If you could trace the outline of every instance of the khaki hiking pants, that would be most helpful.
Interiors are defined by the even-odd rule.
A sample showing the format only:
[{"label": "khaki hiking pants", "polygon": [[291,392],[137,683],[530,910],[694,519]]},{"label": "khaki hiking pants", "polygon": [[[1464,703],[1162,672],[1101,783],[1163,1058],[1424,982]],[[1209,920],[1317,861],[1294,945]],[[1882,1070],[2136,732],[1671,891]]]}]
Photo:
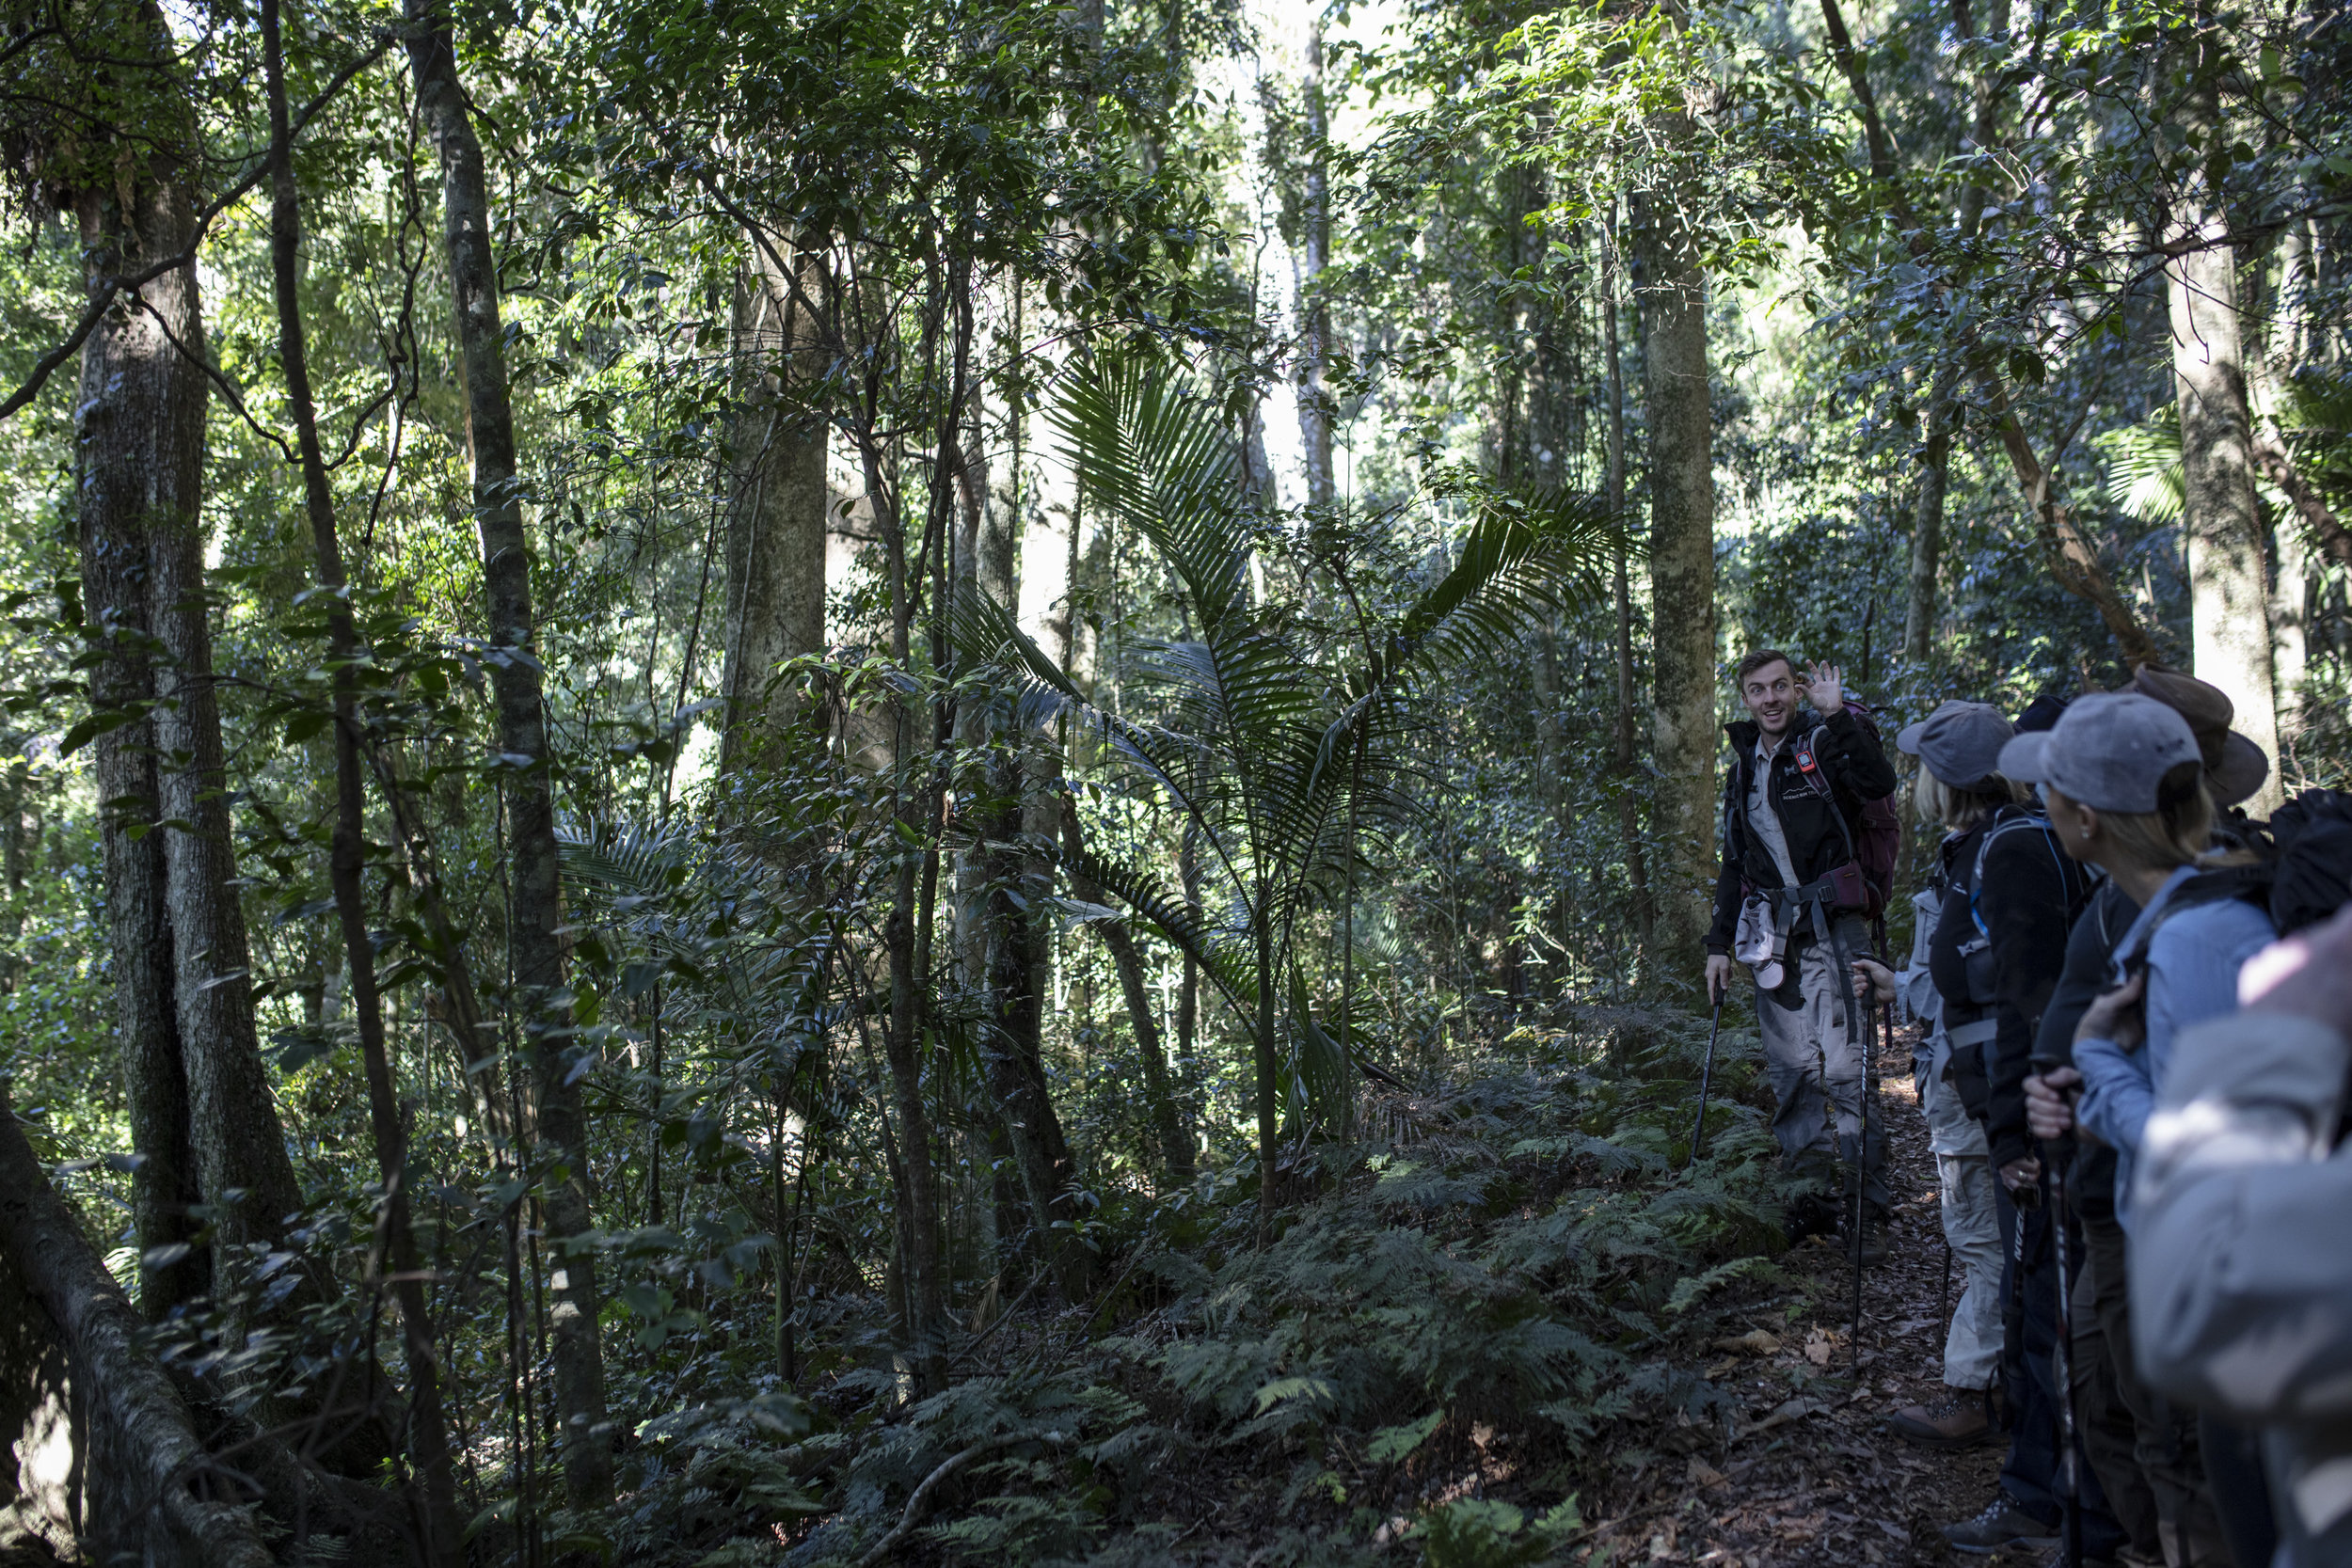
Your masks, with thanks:
[{"label": "khaki hiking pants", "polygon": [[[1756,990],[1756,1004],[1769,1082],[1777,1101],[1772,1128],[1791,1170],[1831,1182],[1840,1161],[1850,1173],[1861,1149],[1865,1070],[1863,1038],[1851,1031],[1869,1028],[1863,1004],[1851,998],[1850,959],[1871,953],[1866,921],[1855,915],[1836,920],[1835,942],[1820,941],[1806,927],[1791,934],[1782,986],[1771,991]],[[1883,1174],[1884,1147],[1879,1109],[1871,1108],[1865,1199],[1880,1214],[1888,1207]]]},{"label": "khaki hiking pants", "polygon": [[1961,1290],[1944,1349],[1944,1383],[1955,1388],[1980,1390],[1992,1385],[2003,1355],[2004,1327],[2000,1290],[2004,1258],[2000,1240],[1995,1180],[1982,1127],[1968,1116],[1954,1086],[1922,1069],[1915,1075],[1940,1179],[1941,1222]]}]

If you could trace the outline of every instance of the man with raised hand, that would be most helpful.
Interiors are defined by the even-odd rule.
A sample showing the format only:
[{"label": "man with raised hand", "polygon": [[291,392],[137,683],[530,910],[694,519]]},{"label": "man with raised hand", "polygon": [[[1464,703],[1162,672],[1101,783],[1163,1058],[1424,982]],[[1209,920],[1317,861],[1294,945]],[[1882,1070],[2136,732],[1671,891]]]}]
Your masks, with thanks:
[{"label": "man with raised hand", "polygon": [[[1705,968],[1710,1002],[1720,999],[1732,980],[1734,956],[1751,971],[1768,1077],[1776,1101],[1772,1128],[1788,1165],[1820,1182],[1787,1216],[1790,1240],[1825,1231],[1836,1221],[1829,1179],[1834,1158],[1864,1175],[1866,1203],[1875,1217],[1885,1214],[1882,1138],[1863,1148],[1867,1032],[1848,980],[1851,959],[1868,949],[1867,923],[1873,895],[1857,857],[1866,803],[1892,795],[1898,781],[1877,735],[1847,706],[1837,666],[1818,663],[1803,674],[1781,650],[1750,653],[1736,666],[1735,686],[1749,717],[1726,726],[1732,748],[1723,804],[1723,855]],[[1866,1262],[1883,1256],[1883,1241],[1867,1234],[1851,1240]]]}]

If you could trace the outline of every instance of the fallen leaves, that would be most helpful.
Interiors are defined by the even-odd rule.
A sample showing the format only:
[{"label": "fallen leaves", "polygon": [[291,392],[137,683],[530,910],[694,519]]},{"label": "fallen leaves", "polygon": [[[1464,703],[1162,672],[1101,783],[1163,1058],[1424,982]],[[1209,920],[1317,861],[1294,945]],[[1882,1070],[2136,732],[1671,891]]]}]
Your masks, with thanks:
[{"label": "fallen leaves", "polygon": [[1721,1338],[1712,1341],[1710,1348],[1718,1351],[1740,1353],[1755,1356],[1767,1356],[1778,1353],[1783,1347],[1782,1342],[1768,1331],[1758,1328],[1740,1336]]}]

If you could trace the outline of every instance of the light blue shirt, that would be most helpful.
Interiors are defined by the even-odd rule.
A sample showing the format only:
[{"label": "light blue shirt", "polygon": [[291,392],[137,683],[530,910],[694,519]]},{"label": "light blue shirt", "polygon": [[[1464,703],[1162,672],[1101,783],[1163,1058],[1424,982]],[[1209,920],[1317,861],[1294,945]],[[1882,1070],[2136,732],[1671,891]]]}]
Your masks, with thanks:
[{"label": "light blue shirt", "polygon": [[[2144,908],[2115,951],[2127,956],[2146,942],[2145,1040],[2130,1052],[2106,1037],[2077,1040],[2073,1057],[2086,1083],[2076,1112],[2080,1124],[2118,1151],[2115,1186],[2117,1217],[2129,1229],[2134,1164],[2142,1133],[2167,1073],[2176,1038],[2189,1025],[2236,1010],[2238,972],[2245,961],[2274,940],[2268,914],[2241,898],[2219,898],[2184,910],[2145,936],[2178,889],[2198,868],[2184,866],[2172,874]],[[2115,982],[2124,979],[2120,960]]]}]

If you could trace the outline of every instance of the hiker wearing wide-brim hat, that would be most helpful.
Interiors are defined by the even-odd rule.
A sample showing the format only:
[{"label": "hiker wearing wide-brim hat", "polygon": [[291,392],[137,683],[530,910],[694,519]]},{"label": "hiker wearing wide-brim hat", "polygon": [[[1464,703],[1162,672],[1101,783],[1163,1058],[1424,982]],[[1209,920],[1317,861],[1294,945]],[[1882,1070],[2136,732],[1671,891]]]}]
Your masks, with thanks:
[{"label": "hiker wearing wide-brim hat", "polygon": [[[2001,764],[2017,728],[1991,705],[1955,701],[1902,733],[1898,745],[1921,759],[1917,799],[1946,828],[1942,892],[1926,948],[1942,1010],[1946,1047],[1937,1082],[1927,1085],[1922,1108],[1934,1112],[1937,1093],[1963,1101],[1979,1160],[1938,1154],[1952,1174],[1978,1176],[1984,1220],[2024,1243],[2013,1251],[1995,1243],[1988,1290],[2001,1325],[1988,1337],[2005,1368],[2004,1383],[2015,1418],[1996,1495],[1978,1515],[1944,1528],[1952,1544],[1970,1552],[2048,1540],[2058,1534],[2064,1506],[2056,1431],[2058,1392],[2027,1347],[2048,1341],[2058,1306],[2044,1214],[2026,1212],[2041,1174],[2026,1127],[2024,1093],[2040,1010],[2061,968],[2070,921],[2090,896],[2091,879],[2055,845],[2046,818],[2025,800]],[[1898,1412],[1889,1428],[1913,1441],[1946,1447],[1982,1418],[1966,1402]],[[2086,1509],[2083,1538],[2103,1556],[2127,1537],[2109,1513]],[[2001,1263],[2012,1256],[2019,1265],[2005,1282]]]},{"label": "hiker wearing wide-brim hat", "polygon": [[2199,749],[2208,790],[2216,805],[2225,809],[2247,800],[2258,793],[2270,773],[2270,760],[2256,742],[2231,728],[2235,710],[2232,699],[2220,689],[2190,674],[2152,664],[2139,667],[2126,690],[2154,699],[2178,712],[2187,724]]},{"label": "hiker wearing wide-brim hat", "polygon": [[[2090,1146],[2076,1150],[2067,1185],[2083,1237],[2083,1281],[2094,1317],[2110,1331],[2083,1338],[2077,1386],[2104,1391],[2096,1397],[2108,1408],[2080,1425],[2088,1458],[2107,1499],[2142,1551],[2156,1551],[2163,1529],[2199,1535],[2196,1478],[2185,1474],[2177,1455],[2142,1466],[2134,1429],[2152,1403],[2130,1346],[2123,1232],[2115,1216],[2116,1155],[2112,1149]],[[2065,966],[2042,1016],[2034,1052],[2038,1063],[2071,1067],[2074,1028],[2109,982],[2116,951],[2141,912],[2138,900],[2109,877],[2069,934]],[[2170,706],[2187,724],[2199,752],[2207,791],[2218,805],[2233,803],[2255,795],[2269,772],[2269,760],[2252,741],[2229,730],[2233,707],[2226,694],[2190,675],[2153,665],[2141,670],[2128,689]],[[2206,1462],[2209,1470],[2230,1450],[2226,1443]]]},{"label": "hiker wearing wide-brim hat", "polygon": [[2214,752],[2186,714],[2171,703],[2137,690],[2085,696],[2047,736],[2022,736],[2004,752],[2004,768],[2041,784],[2061,846],[2074,858],[2100,866],[2139,911],[2111,949],[2108,989],[2081,1015],[2071,1040],[2071,1064],[2051,1066],[2027,1083],[2034,1131],[2045,1140],[2066,1137],[2077,1124],[2115,1152],[2113,1221],[2086,1213],[2083,1226],[2090,1294],[2137,1428],[2135,1447],[2166,1528],[2185,1560],[2228,1560],[2192,1411],[2147,1399],[2135,1370],[2128,1281],[2135,1268],[2134,1180],[2150,1112],[2168,1083],[2180,1033],[2235,1006],[2238,967],[2271,939],[2267,910],[2236,897],[2200,898],[2214,816],[2208,786]]}]

